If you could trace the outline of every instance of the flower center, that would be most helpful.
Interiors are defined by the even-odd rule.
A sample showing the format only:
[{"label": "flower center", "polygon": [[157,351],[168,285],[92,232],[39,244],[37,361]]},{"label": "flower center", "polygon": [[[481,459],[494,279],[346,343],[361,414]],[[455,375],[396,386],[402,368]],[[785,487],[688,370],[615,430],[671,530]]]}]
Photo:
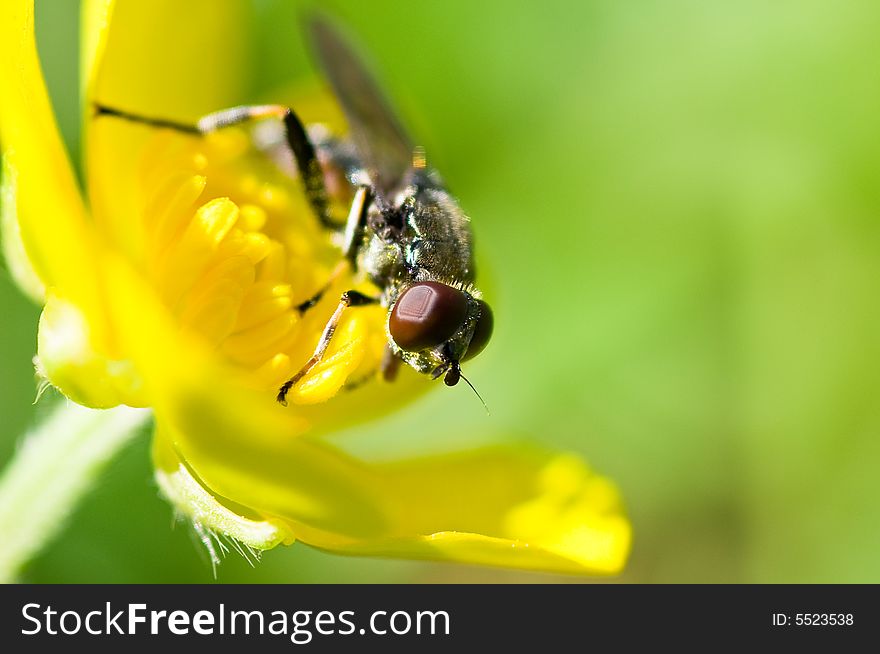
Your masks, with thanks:
[{"label": "flower center", "polygon": [[[147,203],[144,213],[145,269],[159,296],[178,321],[183,331],[198,335],[232,364],[252,372],[255,385],[268,391],[276,389],[309,359],[325,324],[344,291],[356,287],[375,294],[375,288],[357,284],[328,231],[320,226],[300,189],[299,181],[284,174],[265,154],[256,151],[244,130],[229,129],[198,139],[161,130],[155,137],[143,159],[140,177]],[[290,399],[304,404],[328,399],[350,378],[359,380],[371,376],[378,368],[384,342],[384,311],[377,307],[347,312],[323,361],[293,389]]]}]

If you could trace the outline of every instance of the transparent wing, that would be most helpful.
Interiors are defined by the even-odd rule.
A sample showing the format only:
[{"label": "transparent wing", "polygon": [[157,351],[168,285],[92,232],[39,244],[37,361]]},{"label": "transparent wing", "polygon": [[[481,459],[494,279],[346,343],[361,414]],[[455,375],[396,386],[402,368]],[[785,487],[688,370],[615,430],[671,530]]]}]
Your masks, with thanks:
[{"label": "transparent wing", "polygon": [[350,127],[352,139],[377,190],[387,197],[395,190],[412,165],[413,146],[373,79],[359,59],[332,26],[322,17],[312,17],[309,26],[314,48],[320,65],[327,77],[342,107]]}]

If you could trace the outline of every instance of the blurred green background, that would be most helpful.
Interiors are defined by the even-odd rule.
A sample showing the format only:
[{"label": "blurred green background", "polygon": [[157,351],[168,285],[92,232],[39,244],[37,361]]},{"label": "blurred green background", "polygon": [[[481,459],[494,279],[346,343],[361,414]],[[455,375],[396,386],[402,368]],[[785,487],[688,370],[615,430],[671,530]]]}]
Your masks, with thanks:
[{"label": "blurred green background", "polygon": [[[425,437],[458,442],[505,432],[577,451],[621,486],[635,527],[635,547],[622,582],[880,582],[880,329],[880,47],[880,5],[872,2],[805,0],[714,2],[695,0],[488,2],[338,2],[334,11],[361,41],[402,112],[473,220],[496,314],[496,339],[468,371],[492,409],[490,418],[464,387],[438,392],[391,419],[359,429],[357,447],[401,451]],[[183,523],[176,526],[151,477],[147,433],[126,450],[78,509],[59,538],[26,569],[24,580],[34,582],[203,582],[212,580],[211,566]],[[220,582],[556,581],[565,578],[454,566],[334,557],[299,546],[269,551],[254,569],[234,554],[217,571]],[[34,405],[33,357],[38,309],[21,297],[4,272],[0,281],[0,417],[0,462],[9,459],[22,432],[47,406]],[[36,5],[41,54],[64,133],[77,160],[77,2],[44,0]],[[290,80],[306,64],[294,2],[255,2],[253,76],[252,101]]]}]

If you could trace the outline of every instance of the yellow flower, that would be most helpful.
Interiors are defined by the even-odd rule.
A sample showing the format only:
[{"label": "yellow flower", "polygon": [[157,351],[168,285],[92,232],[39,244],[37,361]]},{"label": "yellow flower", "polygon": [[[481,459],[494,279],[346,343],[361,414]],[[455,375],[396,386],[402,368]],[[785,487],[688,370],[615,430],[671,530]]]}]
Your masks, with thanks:
[{"label": "yellow flower", "polygon": [[[288,410],[275,403],[275,388],[307,359],[340,292],[356,286],[333,244],[316,224],[295,184],[255,151],[243,130],[231,129],[201,138],[89,114],[90,101],[186,122],[240,100],[235,83],[243,78],[242,5],[206,2],[96,0],[85,4],[82,66],[86,129],[86,191],[82,195],[64,152],[47,97],[34,46],[32,1],[9,0],[0,7],[0,136],[4,160],[4,250],[18,284],[44,306],[39,328],[38,364],[45,377],[73,401],[96,408],[126,405],[152,408],[155,417],[154,458],[158,483],[166,496],[201,528],[221,532],[260,550],[296,540],[337,553],[434,559],[570,573],[606,574],[622,570],[632,536],[615,487],[575,457],[515,444],[500,444],[457,453],[379,463],[363,461],[322,440],[321,435],[392,408],[426,389],[429,382],[407,369],[393,385],[372,380],[385,344],[385,312],[379,307],[348,312],[325,360],[293,389]],[[306,121],[338,122],[332,105],[310,101],[296,107]],[[332,287],[317,306],[303,315],[295,308],[333,278]]]}]

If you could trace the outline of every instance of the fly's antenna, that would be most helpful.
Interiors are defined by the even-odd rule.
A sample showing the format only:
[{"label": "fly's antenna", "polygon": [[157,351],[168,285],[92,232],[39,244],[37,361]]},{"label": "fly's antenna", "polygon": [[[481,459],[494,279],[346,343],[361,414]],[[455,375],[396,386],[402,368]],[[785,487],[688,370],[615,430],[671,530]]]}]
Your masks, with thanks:
[{"label": "fly's antenna", "polygon": [[491,415],[488,407],[486,403],[482,397],[470,381],[462,374],[461,374],[459,369],[460,377],[465,381],[478,398],[486,411],[487,415]]}]

